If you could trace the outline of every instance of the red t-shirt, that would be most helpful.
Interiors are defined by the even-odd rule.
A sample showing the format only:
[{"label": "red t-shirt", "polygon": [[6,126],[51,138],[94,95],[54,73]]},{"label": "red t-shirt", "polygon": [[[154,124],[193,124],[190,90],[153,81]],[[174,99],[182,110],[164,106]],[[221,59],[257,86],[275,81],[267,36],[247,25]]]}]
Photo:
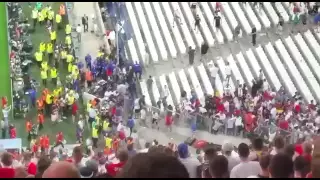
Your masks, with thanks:
[{"label": "red t-shirt", "polygon": [[61,133],[57,134],[56,138],[56,142],[62,142],[63,140],[63,134],[59,134]]},{"label": "red t-shirt", "polygon": [[2,107],[6,107],[4,106],[7,105],[7,99],[4,97],[2,97]]},{"label": "red t-shirt", "polygon": [[167,126],[171,125],[172,123],[172,117],[168,115],[166,117],[166,122],[165,122]]},{"label": "red t-shirt", "polygon": [[16,129],[14,128],[13,127],[10,131],[10,137],[11,139],[16,138]]},{"label": "red t-shirt", "polygon": [[122,168],[125,164],[127,162],[120,162],[118,163],[106,165],[106,169],[108,173],[109,174],[114,177]]},{"label": "red t-shirt", "polygon": [[122,140],[124,140],[126,137],[124,132],[123,131],[119,131],[119,138]]},{"label": "red t-shirt", "polygon": [[78,107],[76,103],[75,102],[72,106],[72,115],[76,115],[78,110]]},{"label": "red t-shirt", "polygon": [[294,108],[296,113],[300,113],[301,109],[300,105],[299,104],[294,107],[296,108]]},{"label": "red t-shirt", "polygon": [[0,168],[0,178],[14,178],[15,174],[15,172],[13,168]]},{"label": "red t-shirt", "polygon": [[305,160],[309,163],[311,163],[312,159],[312,156],[309,154],[304,154],[303,156]]},{"label": "red t-shirt", "polygon": [[279,123],[279,127],[284,130],[288,130],[289,126],[289,123],[286,121],[280,121]]}]

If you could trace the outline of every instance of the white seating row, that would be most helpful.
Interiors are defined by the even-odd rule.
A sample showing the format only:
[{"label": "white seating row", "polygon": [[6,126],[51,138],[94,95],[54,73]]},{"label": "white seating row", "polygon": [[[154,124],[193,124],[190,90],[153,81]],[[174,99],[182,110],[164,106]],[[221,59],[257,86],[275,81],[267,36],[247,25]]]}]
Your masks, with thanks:
[{"label": "white seating row", "polygon": [[[143,10],[141,6],[140,2],[131,2],[134,4],[137,14],[138,17],[140,21],[140,24],[146,40],[146,42],[148,45],[149,50],[153,61],[156,62],[158,62],[159,61],[157,52],[151,35],[150,32],[147,22],[145,18]],[[164,53],[162,49],[162,52],[160,47],[160,51],[162,58],[168,59],[167,58]],[[130,14],[129,16],[131,16]],[[158,39],[157,37],[156,39]],[[154,53],[156,54],[153,54]],[[156,58],[158,59],[155,59]]]},{"label": "white seating row", "polygon": [[230,7],[232,7],[234,12],[235,12],[235,14],[238,18],[238,19],[244,30],[246,34],[250,34],[252,30],[251,26],[250,25],[241,8],[238,2],[230,2]]},{"label": "white seating row", "polygon": [[222,31],[217,30],[215,26],[215,20],[213,15],[207,2],[199,2],[204,12],[204,13],[208,20],[209,24],[210,27],[213,32],[214,33],[217,40],[219,44],[223,44],[224,42],[224,38],[221,32]]},{"label": "white seating row", "polygon": [[[171,36],[166,23],[163,22],[166,22],[160,7],[159,2],[151,2],[155,11],[155,15],[161,23],[159,23],[164,36],[168,47],[169,47],[169,51],[172,57],[175,58],[177,57],[177,52],[176,48],[174,44]],[[173,31],[173,34],[175,38],[177,38],[179,39],[176,39],[177,45],[182,55],[183,54],[187,51],[186,50],[185,45],[184,45],[180,35],[178,31],[178,36],[177,33],[176,35],[177,31]],[[170,25],[169,27],[171,27]]]},{"label": "white seating row", "polygon": [[[313,92],[315,98],[316,96],[317,100],[320,100],[320,94],[317,92],[320,92],[320,87],[317,81],[314,77],[312,73],[298,49],[290,36],[284,39],[286,40],[284,42],[287,46],[287,48],[291,55],[292,55],[292,59],[294,60],[297,65],[298,69],[300,69],[300,72],[305,75],[306,82]],[[301,43],[300,41],[299,43]]]},{"label": "white seating row", "polygon": [[202,62],[197,68],[198,68],[198,71],[200,75],[202,83],[205,89],[206,94],[208,94],[212,95],[214,92],[213,87],[212,89],[212,85],[209,78],[207,74],[207,72]]},{"label": "white seating row", "polygon": [[[194,42],[190,33],[189,28],[188,28],[185,20],[183,14],[180,9],[178,2],[170,2],[173,8],[173,11],[177,11],[179,13],[182,25],[181,23],[180,25],[181,29],[188,46],[189,47],[195,48],[196,46]],[[163,6],[164,9],[168,8],[170,9],[169,3],[167,2],[161,2]],[[174,19],[174,17],[172,20],[172,24]],[[175,28],[177,28],[176,26]]]},{"label": "white seating row", "polygon": [[[141,37],[140,29],[137,22],[133,8],[131,3],[130,2],[126,2],[126,8],[128,13],[132,28],[134,32],[135,38],[140,54],[140,56],[143,62],[144,64],[144,58],[142,58],[144,56],[145,52],[144,43]],[[128,45],[132,60],[135,62],[139,60],[139,59],[136,48],[134,43],[131,38],[131,40],[128,41]],[[157,53],[150,57],[158,59],[157,54]]]},{"label": "white seating row", "polygon": [[[261,9],[253,8],[253,9],[256,13],[257,15],[258,13],[258,18],[259,18],[262,24],[265,28],[270,28],[271,26],[271,24],[268,17],[267,16],[265,12],[261,7]],[[253,2],[248,2],[252,5],[253,5]]]},{"label": "white seating row", "polygon": [[172,72],[168,75],[169,79],[169,80],[173,90],[173,93],[175,97],[176,103],[175,101],[176,105],[179,105],[180,103],[181,94],[180,87],[177,80],[174,72]]},{"label": "white seating row", "polygon": [[[151,25],[152,31],[157,43],[160,53],[162,60],[168,60],[167,57],[168,56],[166,48],[162,37],[159,29],[158,24],[154,16],[150,2],[142,2],[144,6],[144,8],[146,12],[146,16],[148,17],[150,25]],[[172,43],[168,45],[168,50],[170,53],[172,57],[176,57],[176,49],[173,43]],[[165,34],[164,32],[164,39],[168,42],[170,37],[170,41],[171,39],[170,34]],[[136,2],[134,2],[138,4],[140,3]],[[161,27],[161,22],[160,25]]]},{"label": "white seating row", "polygon": [[156,80],[153,76],[152,80],[153,80],[152,88],[152,92],[155,103],[156,102],[159,100],[160,100],[161,97],[160,94],[156,81]]},{"label": "white seating row", "polygon": [[[202,14],[200,11],[198,14],[200,18],[201,19],[200,24],[201,29],[196,30],[194,24],[195,26],[195,18],[194,18],[188,3],[186,2],[180,2],[181,8],[183,11],[182,15],[185,15],[186,20],[187,20],[189,25],[189,29],[192,33],[194,35],[197,46],[197,47],[201,47],[201,46],[204,41],[200,32],[202,28],[204,34],[207,41],[209,46],[212,47],[214,44],[214,40],[213,39],[210,32],[206,26],[206,24],[202,16]],[[208,34],[210,34],[211,38],[210,38]],[[213,42],[209,42],[212,41],[213,41]],[[178,2],[177,4],[179,4]]]},{"label": "white seating row", "polygon": [[269,42],[268,44],[263,47],[265,47],[265,51],[269,58],[268,58],[273,66],[275,71],[277,71],[280,79],[281,79],[283,84],[287,91],[293,96],[297,91],[294,84],[291,79],[287,72],[286,68],[283,65],[271,43]]},{"label": "white seating row", "polygon": [[317,41],[314,37],[311,31],[309,30],[307,31],[303,34],[303,35],[305,39],[309,46],[310,50],[312,50],[314,55],[315,55],[319,63],[320,63],[320,50],[319,52],[320,47],[319,43]]},{"label": "white seating row", "polygon": [[245,79],[247,84],[251,87],[252,85],[252,80],[256,79],[253,76],[243,55],[242,52],[238,52],[240,53],[236,54],[237,62],[238,62],[237,64],[239,65],[239,69],[242,69],[244,76]]},{"label": "white seating row", "polygon": [[251,7],[250,4],[246,3],[244,5],[243,3],[244,12],[247,13],[247,17],[250,19],[248,19],[254,27],[256,27],[257,32],[260,32],[262,28],[262,27],[259,21]]},{"label": "white seating row", "polygon": [[312,100],[314,100],[313,96],[309,90],[308,86],[307,85],[304,81],[302,77],[297,68],[293,62],[285,47],[280,39],[278,39],[275,43],[275,45],[278,51],[280,56],[283,60],[283,61],[286,66],[288,71],[291,75],[291,77],[295,77],[292,79],[295,83],[296,87],[306,100],[310,102]]},{"label": "white seating row", "polygon": [[[165,88],[169,89],[169,86],[168,85],[166,80],[166,76],[164,74],[160,76],[159,75],[159,79],[162,90],[163,92],[165,89]],[[170,90],[169,91],[169,93],[167,97],[166,96],[166,100],[168,105],[172,105],[174,107],[175,104],[173,102]]]},{"label": "white seating row", "polygon": [[181,69],[178,73],[180,81],[182,85],[184,92],[185,90],[187,94],[187,98],[190,99],[191,97],[191,93],[190,95],[191,89],[188,82],[187,77],[183,69]]},{"label": "white seating row", "polygon": [[270,63],[261,46],[260,45],[255,49],[259,60],[263,67],[266,75],[269,76],[270,81],[271,81],[274,86],[274,88],[278,91],[280,89],[281,85],[277,76],[273,70],[273,69]]},{"label": "white seating row", "polygon": [[144,94],[145,98],[145,102],[147,106],[152,106],[152,104],[149,93],[146,83],[146,81],[144,80],[140,82],[140,86],[142,93],[143,96]]},{"label": "white seating row", "polygon": [[300,51],[304,56],[306,61],[313,73],[315,77],[319,80],[320,80],[320,76],[319,69],[320,71],[320,66],[318,62],[311,51],[306,43],[300,33],[299,33],[293,37],[295,41],[297,46],[299,47]]},{"label": "white seating row", "polygon": [[[234,31],[234,30],[238,25],[238,23],[230,7],[229,6],[228,2],[221,2],[223,8],[223,12],[229,23],[229,26],[230,24],[232,30]],[[242,34],[240,34],[239,37],[242,37]]]},{"label": "white seating row", "polygon": [[284,8],[286,8],[290,17],[293,15],[293,5],[288,2],[282,2],[284,6]]},{"label": "white seating row", "polygon": [[189,67],[188,70],[189,75],[191,82],[199,100],[200,100],[200,101],[202,105],[205,101],[204,100],[204,94],[202,90],[201,86],[197,77],[197,74],[195,72],[193,67]]},{"label": "white seating row", "polygon": [[279,23],[279,17],[275,11],[274,10],[270,2],[263,2],[264,10],[265,8],[266,12],[270,18],[272,23],[273,23],[274,27],[275,26]]},{"label": "white seating row", "polygon": [[289,22],[290,20],[290,18],[287,12],[283,6],[281,2],[275,2],[275,6],[280,15],[283,17],[284,22]]},{"label": "white seating row", "polygon": [[240,84],[244,84],[244,81],[240,72],[232,55],[230,54],[227,58],[227,62],[229,62],[231,69],[232,74],[236,81],[238,80]]},{"label": "white seating row", "polygon": [[257,78],[259,77],[260,71],[261,69],[259,64],[252,50],[253,49],[248,49],[246,52],[247,59],[249,63],[248,63],[251,67],[253,70],[252,74],[253,73],[256,79]]}]

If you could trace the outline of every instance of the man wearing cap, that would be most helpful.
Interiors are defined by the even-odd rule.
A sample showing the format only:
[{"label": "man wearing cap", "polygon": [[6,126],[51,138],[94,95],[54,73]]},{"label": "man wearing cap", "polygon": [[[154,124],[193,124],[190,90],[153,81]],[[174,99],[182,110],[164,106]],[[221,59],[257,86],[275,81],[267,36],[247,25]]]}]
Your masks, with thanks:
[{"label": "man wearing cap", "polygon": [[229,172],[231,171],[233,167],[234,167],[238,164],[240,163],[240,159],[236,157],[235,157],[233,153],[235,153],[234,151],[234,147],[231,143],[227,142],[225,142],[222,146],[222,154],[227,158],[228,162],[228,168]]},{"label": "man wearing cap", "polygon": [[197,178],[197,167],[201,165],[199,161],[197,159],[190,156],[188,148],[188,145],[184,143],[180,143],[182,144],[179,144],[178,149],[179,158],[181,162],[186,168],[189,174],[190,178]]}]

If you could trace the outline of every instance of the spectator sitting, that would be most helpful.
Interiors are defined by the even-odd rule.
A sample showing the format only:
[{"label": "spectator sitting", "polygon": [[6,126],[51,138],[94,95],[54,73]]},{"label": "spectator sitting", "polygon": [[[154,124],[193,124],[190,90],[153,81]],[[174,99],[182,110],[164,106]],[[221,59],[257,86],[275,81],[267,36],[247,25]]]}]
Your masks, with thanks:
[{"label": "spectator sitting", "polygon": [[49,168],[47,167],[50,167],[51,163],[51,160],[46,156],[41,156],[38,161],[37,166],[37,172],[35,176],[35,178],[41,178],[45,170]]},{"label": "spectator sitting", "polygon": [[119,178],[189,178],[188,172],[185,166],[176,158],[163,153],[140,153],[135,156],[129,160],[117,176]]},{"label": "spectator sitting", "polygon": [[263,145],[263,139],[259,138],[255,138],[252,143],[254,151],[250,153],[249,159],[255,161],[259,161],[259,159],[262,153]]},{"label": "spectator sitting", "polygon": [[195,158],[190,157],[189,151],[188,149],[188,145],[184,143],[182,143],[178,146],[178,150],[179,158],[181,162],[186,168],[189,174],[190,178],[196,178],[197,176],[197,168],[200,164],[200,162]]},{"label": "spectator sitting", "polygon": [[261,155],[259,161],[260,166],[262,170],[258,175],[252,176],[247,177],[249,178],[269,178],[269,166],[271,159],[271,155],[267,154],[265,155]]},{"label": "spectator sitting", "polygon": [[125,150],[119,150],[116,154],[117,159],[118,157],[119,162],[115,163],[113,163],[106,165],[106,169],[109,175],[112,175],[110,176],[115,177],[117,174],[123,167],[126,163],[128,159],[128,152]]},{"label": "spectator sitting", "polygon": [[270,153],[271,155],[275,155],[280,152],[283,151],[285,144],[283,138],[279,136],[277,136],[276,138],[275,136],[274,143],[275,147],[274,148]]},{"label": "spectator sitting", "polygon": [[302,156],[298,156],[294,161],[294,178],[305,178],[308,172],[310,172],[310,166],[307,160]]},{"label": "spectator sitting", "polygon": [[283,153],[278,153],[272,157],[269,168],[270,175],[270,178],[292,178],[294,174],[293,169],[293,162],[291,158],[287,155]]},{"label": "spectator sitting", "polygon": [[237,158],[233,156],[232,157],[232,153],[234,150],[234,146],[230,143],[225,143],[224,145],[223,143],[222,150],[222,154],[227,158],[228,162],[228,171],[231,172],[231,171],[234,167],[240,163],[240,160],[237,156]]},{"label": "spectator sitting", "polygon": [[217,157],[216,155],[210,163],[210,174],[212,178],[229,178],[228,163],[228,161],[226,157],[222,155],[218,155]]},{"label": "spectator sitting", "polygon": [[53,163],[49,168],[44,171],[42,178],[80,178],[80,174],[76,166],[71,163],[63,161],[61,162]]}]

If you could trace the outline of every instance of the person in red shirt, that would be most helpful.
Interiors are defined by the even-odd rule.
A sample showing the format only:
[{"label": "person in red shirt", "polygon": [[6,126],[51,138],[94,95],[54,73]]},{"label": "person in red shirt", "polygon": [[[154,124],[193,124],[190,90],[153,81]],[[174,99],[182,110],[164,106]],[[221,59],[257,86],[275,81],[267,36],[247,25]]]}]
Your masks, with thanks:
[{"label": "person in red shirt", "polygon": [[32,122],[29,120],[27,120],[26,123],[26,130],[28,134],[28,137],[27,137],[29,144],[31,140],[31,134],[32,126]]},{"label": "person in red shirt", "polygon": [[42,152],[45,148],[45,135],[43,135],[41,136],[40,137],[39,141],[41,150]]},{"label": "person in red shirt", "polygon": [[63,134],[64,133],[60,132],[56,135],[56,143],[54,147],[56,147],[60,145],[64,148],[63,142],[64,138]]},{"label": "person in red shirt", "polygon": [[48,152],[50,144],[50,140],[48,135],[45,135],[44,138],[44,148],[46,152]]},{"label": "person in red shirt", "polygon": [[16,138],[16,129],[14,125],[10,125],[10,139],[12,139]]},{"label": "person in red shirt", "polygon": [[73,123],[75,123],[75,119],[78,112],[78,106],[76,102],[75,101],[72,105],[71,110],[72,108],[72,117]]},{"label": "person in red shirt", "polygon": [[2,108],[5,108],[7,105],[7,97],[3,96],[2,99]]},{"label": "person in red shirt", "polygon": [[303,153],[302,155],[304,158],[308,163],[309,164],[311,164],[312,158],[312,153],[313,147],[312,149],[312,144],[311,144],[307,142],[303,144]]},{"label": "person in red shirt", "polygon": [[128,155],[127,151],[121,150],[116,153],[116,156],[120,162],[116,163],[106,164],[106,166],[105,167],[109,175],[112,175],[110,176],[115,177],[117,174],[123,167],[127,161],[128,159]]},{"label": "person in red shirt", "polygon": [[39,146],[37,141],[32,145],[31,150],[33,153],[37,153],[39,149]]},{"label": "person in red shirt", "polygon": [[172,131],[172,124],[173,120],[171,115],[167,114],[165,119],[165,123],[167,127],[170,132]]},{"label": "person in red shirt", "polygon": [[301,111],[301,107],[302,103],[300,101],[299,104],[297,104],[294,108],[294,109],[296,113],[300,113]]},{"label": "person in red shirt", "polygon": [[289,125],[288,121],[287,121],[283,119],[282,118],[279,122],[279,125],[278,125],[280,129],[284,130],[288,130],[289,129]]},{"label": "person in red shirt", "polygon": [[42,112],[39,112],[38,115],[38,119],[39,129],[38,127],[39,131],[43,129],[44,120],[44,116]]}]

